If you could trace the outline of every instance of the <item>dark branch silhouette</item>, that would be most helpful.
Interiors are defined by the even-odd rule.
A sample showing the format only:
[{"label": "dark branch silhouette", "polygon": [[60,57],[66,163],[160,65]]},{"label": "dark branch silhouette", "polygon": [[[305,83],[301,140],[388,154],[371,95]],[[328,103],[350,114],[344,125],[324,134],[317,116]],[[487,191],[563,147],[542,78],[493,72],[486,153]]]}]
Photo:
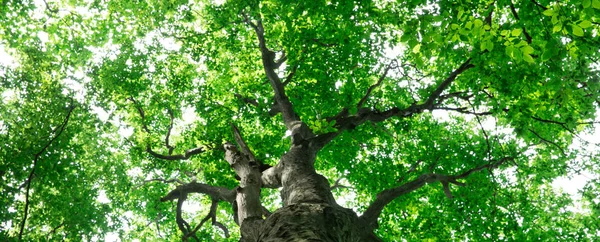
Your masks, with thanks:
[{"label": "dark branch silhouette", "polygon": [[21,242],[29,210],[29,201],[31,184],[35,173],[35,170],[40,159],[40,157],[57,138],[62,134],[66,127],[68,123],[70,117],[75,107],[73,104],[73,100],[71,100],[71,104],[66,116],[63,121],[63,122],[59,127],[58,132],[40,149],[41,150],[34,155],[33,166],[28,176],[26,183],[25,201],[24,208],[24,214],[20,226],[18,238]]},{"label": "dark branch silhouette", "polygon": [[377,194],[376,198],[367,209],[367,210],[359,217],[371,227],[370,229],[375,228],[377,219],[385,206],[395,199],[418,189],[429,183],[440,182],[442,183],[444,192],[448,198],[452,198],[449,187],[450,183],[459,186],[464,186],[467,184],[457,181],[457,180],[466,178],[473,173],[486,169],[494,169],[508,161],[514,160],[514,157],[505,157],[491,162],[490,163],[473,168],[457,175],[446,175],[431,173],[421,175],[415,179],[402,185],[392,188],[387,189]]}]

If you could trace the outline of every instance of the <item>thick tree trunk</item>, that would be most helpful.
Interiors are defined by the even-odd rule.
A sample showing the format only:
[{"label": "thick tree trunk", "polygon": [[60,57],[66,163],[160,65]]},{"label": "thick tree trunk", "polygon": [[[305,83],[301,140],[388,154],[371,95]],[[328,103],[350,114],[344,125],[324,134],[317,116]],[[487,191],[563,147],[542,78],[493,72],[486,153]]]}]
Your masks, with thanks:
[{"label": "thick tree trunk", "polygon": [[284,155],[280,161],[282,191],[281,194],[284,206],[273,213],[258,225],[250,220],[250,224],[242,224],[242,234],[254,234],[253,238],[243,237],[242,241],[278,242],[283,241],[321,241],[328,242],[379,241],[373,239],[372,231],[364,231],[365,227],[354,211],[342,207],[337,204],[333,196],[327,179],[321,175],[316,173],[313,165],[316,157],[316,149],[306,142],[298,145],[293,145],[289,152]]}]

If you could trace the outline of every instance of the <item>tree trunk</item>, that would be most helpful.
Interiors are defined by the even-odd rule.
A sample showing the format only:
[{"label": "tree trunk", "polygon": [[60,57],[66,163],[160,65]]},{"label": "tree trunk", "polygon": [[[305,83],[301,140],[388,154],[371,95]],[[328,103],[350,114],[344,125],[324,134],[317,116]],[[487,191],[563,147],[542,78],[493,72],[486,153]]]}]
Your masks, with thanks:
[{"label": "tree trunk", "polygon": [[281,179],[282,187],[281,194],[284,206],[276,211],[265,219],[258,222],[245,220],[241,227],[243,236],[242,241],[278,242],[283,241],[317,241],[332,242],[375,241],[371,230],[364,231],[367,226],[360,220],[354,211],[342,207],[336,203],[326,178],[316,173],[313,165],[316,157],[316,149],[306,141],[304,144],[292,145],[291,149],[280,159]]}]

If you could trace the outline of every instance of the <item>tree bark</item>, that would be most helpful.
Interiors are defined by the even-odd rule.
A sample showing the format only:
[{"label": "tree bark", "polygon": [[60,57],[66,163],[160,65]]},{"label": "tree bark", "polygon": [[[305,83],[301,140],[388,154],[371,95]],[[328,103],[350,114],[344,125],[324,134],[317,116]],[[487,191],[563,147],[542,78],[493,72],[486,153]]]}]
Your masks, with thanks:
[{"label": "tree bark", "polygon": [[[381,241],[370,231],[364,231],[365,223],[359,219],[355,212],[337,204],[332,194],[328,180],[323,176],[315,172],[314,165],[317,149],[309,142],[300,142],[300,145],[293,145],[287,153],[283,155],[279,163],[276,167],[281,172],[282,196],[283,206],[260,222],[247,220],[241,225],[242,235],[258,230],[258,238],[242,237],[242,241],[259,241],[263,242],[278,241],[321,241],[325,242],[344,241]],[[246,221],[251,223],[246,227]]]}]

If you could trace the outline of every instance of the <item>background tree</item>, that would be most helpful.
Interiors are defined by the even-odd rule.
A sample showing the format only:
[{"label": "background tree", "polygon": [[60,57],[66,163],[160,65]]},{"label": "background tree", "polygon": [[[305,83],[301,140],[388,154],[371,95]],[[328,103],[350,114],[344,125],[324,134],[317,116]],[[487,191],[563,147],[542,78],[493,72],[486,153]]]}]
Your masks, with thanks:
[{"label": "background tree", "polygon": [[[57,240],[82,241],[109,239],[228,241],[345,241],[492,240],[529,241],[534,240],[587,241],[600,240],[600,163],[595,143],[589,143],[600,103],[599,59],[600,0],[463,1],[120,1],[3,1],[0,6],[0,92],[3,98],[0,107],[0,240]],[[579,174],[587,175],[587,183],[575,198],[555,187],[555,180]]]}]

